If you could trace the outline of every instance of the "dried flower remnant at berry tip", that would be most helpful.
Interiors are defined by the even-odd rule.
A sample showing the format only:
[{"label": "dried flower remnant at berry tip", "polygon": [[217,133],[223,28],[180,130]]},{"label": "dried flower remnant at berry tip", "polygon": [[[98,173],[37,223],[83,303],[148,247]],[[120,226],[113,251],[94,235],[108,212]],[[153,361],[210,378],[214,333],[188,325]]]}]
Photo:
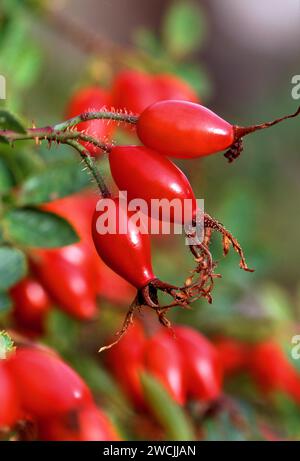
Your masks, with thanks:
[{"label": "dried flower remnant at berry tip", "polygon": [[[174,307],[181,307],[185,309],[191,309],[190,304],[202,298],[206,299],[208,303],[212,303],[212,293],[214,286],[214,279],[221,278],[220,274],[214,272],[217,265],[212,256],[209,247],[213,231],[219,232],[222,236],[223,252],[225,257],[227,255],[231,246],[237,252],[240,257],[240,268],[248,272],[254,272],[247,265],[243,251],[239,243],[223,225],[216,220],[205,213],[204,216],[204,237],[201,243],[190,244],[189,248],[194,257],[197,266],[195,267],[185,281],[184,286],[180,287],[168,284],[157,279],[153,279],[143,288],[138,290],[137,296],[129,308],[122,326],[120,330],[116,333],[117,339],[109,344],[100,348],[99,352],[109,349],[118,343],[127,332],[129,327],[133,324],[134,314],[143,307],[149,307],[155,311],[161,324],[167,328],[171,328],[171,323],[166,316],[169,310]],[[158,298],[158,291],[161,291],[169,295],[174,300],[165,305],[160,305]],[[193,237],[189,233],[187,237]]]},{"label": "dried flower remnant at berry tip", "polygon": [[234,133],[234,142],[226,152],[225,151],[224,157],[227,158],[228,162],[231,163],[238,158],[243,150],[243,137],[247,135],[255,132],[261,130],[269,128],[285,120],[299,116],[300,110],[300,105],[297,110],[293,113],[279,118],[272,121],[246,127],[241,127],[237,125],[233,125]]}]

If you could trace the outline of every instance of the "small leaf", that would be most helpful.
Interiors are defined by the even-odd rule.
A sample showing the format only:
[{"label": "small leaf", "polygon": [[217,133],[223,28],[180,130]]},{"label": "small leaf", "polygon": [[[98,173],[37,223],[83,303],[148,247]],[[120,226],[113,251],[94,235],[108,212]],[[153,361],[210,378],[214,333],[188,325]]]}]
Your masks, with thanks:
[{"label": "small leaf", "polygon": [[78,237],[72,226],[65,220],[55,214],[32,208],[21,208],[11,210],[5,214],[3,221],[6,233],[7,236],[17,244],[32,247],[37,247],[52,248],[69,245],[78,241]]},{"label": "small leaf", "polygon": [[9,140],[4,136],[0,135],[0,143],[9,144]]},{"label": "small leaf", "polygon": [[157,35],[147,28],[141,27],[136,30],[133,37],[134,41],[138,47],[142,49],[146,52],[150,54],[155,56],[159,56],[163,54],[163,49],[161,44],[157,37]]},{"label": "small leaf", "polygon": [[12,286],[25,276],[27,271],[27,263],[26,258],[23,252],[18,249],[2,246],[0,249],[0,290],[1,292],[7,289]]},{"label": "small leaf", "polygon": [[4,292],[0,292],[0,314],[1,314],[8,310],[12,307],[12,301],[8,294]]},{"label": "small leaf", "polygon": [[26,132],[25,128],[22,125],[11,113],[5,110],[0,110],[0,129],[3,130],[12,130],[18,133],[20,133],[25,134]]},{"label": "small leaf", "polygon": [[209,98],[213,92],[213,87],[212,80],[210,76],[205,67],[199,64],[191,63],[186,64],[180,63],[180,66],[173,70],[176,72],[177,76],[178,75],[189,83],[197,92],[200,96],[201,100]]},{"label": "small leaf", "polygon": [[46,326],[47,336],[45,339],[48,344],[52,347],[54,347],[57,351],[63,355],[67,355],[72,351],[70,350],[76,349],[79,335],[79,322],[67,314],[63,312],[58,309],[51,309],[47,318],[47,324]]},{"label": "small leaf", "polygon": [[103,366],[103,369],[96,360],[85,355],[84,356],[77,353],[71,359],[72,364],[89,385],[93,392],[98,393],[107,400],[108,400],[122,408],[122,412],[125,408],[128,412],[129,404],[121,389],[112,377],[107,372]]},{"label": "small leaf", "polygon": [[34,205],[46,202],[72,194],[84,188],[90,183],[90,176],[84,172],[76,162],[62,162],[47,166],[48,169],[28,178],[21,187],[19,195],[21,205]]},{"label": "small leaf", "polygon": [[153,413],[163,428],[165,429],[167,440],[175,440],[182,441],[195,440],[195,435],[191,425],[184,412],[179,405],[175,403],[160,382],[156,380],[153,376],[147,373],[141,373],[141,380],[144,391],[145,398]]},{"label": "small leaf", "polygon": [[0,194],[2,194],[8,192],[14,183],[12,175],[6,163],[3,158],[0,157]]},{"label": "small leaf", "polygon": [[193,2],[184,0],[186,1],[175,1],[171,6],[164,21],[163,32],[164,40],[167,48],[171,55],[178,58],[181,58],[195,50],[202,44],[206,32],[205,19],[199,5]]}]

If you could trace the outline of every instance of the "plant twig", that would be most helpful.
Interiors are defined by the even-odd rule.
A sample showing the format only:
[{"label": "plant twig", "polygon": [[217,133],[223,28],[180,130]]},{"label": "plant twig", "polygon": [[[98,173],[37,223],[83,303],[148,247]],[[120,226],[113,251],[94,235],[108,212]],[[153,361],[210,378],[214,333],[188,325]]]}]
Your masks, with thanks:
[{"label": "plant twig", "polygon": [[93,157],[90,156],[86,148],[80,144],[76,141],[72,140],[68,140],[63,143],[71,146],[76,149],[79,153],[81,157],[91,173],[96,182],[101,193],[102,197],[107,198],[111,197],[110,192],[105,182],[94,161]]}]

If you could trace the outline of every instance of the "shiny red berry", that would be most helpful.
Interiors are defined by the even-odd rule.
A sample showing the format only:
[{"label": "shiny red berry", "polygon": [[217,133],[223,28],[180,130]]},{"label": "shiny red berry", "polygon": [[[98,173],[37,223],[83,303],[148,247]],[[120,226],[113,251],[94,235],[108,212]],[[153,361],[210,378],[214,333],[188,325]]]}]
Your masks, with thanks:
[{"label": "shiny red berry", "polygon": [[117,75],[112,88],[112,98],[114,107],[121,110],[126,110],[135,114],[139,114],[150,105],[158,101],[169,99],[184,100],[198,102],[198,97],[194,90],[184,81],[180,78],[170,74],[151,75],[143,72],[133,71],[123,71]]},{"label": "shiny red berry", "polygon": [[94,275],[89,265],[85,263],[86,259],[86,254],[84,250],[81,246],[74,246],[56,250],[42,250],[36,251],[32,265],[35,273],[38,278],[42,283],[52,298],[62,310],[82,320],[88,320],[95,317],[97,310]]},{"label": "shiny red berry", "polygon": [[45,289],[37,279],[32,277],[26,277],[11,289],[10,293],[14,304],[13,311],[13,316],[18,327],[27,331],[31,332],[41,333],[43,330],[46,318],[51,306],[51,301]]},{"label": "shiny red berry", "polygon": [[179,326],[174,328],[178,348],[180,351],[182,360],[184,364],[185,376],[185,383],[188,396],[195,399],[203,401],[211,401],[216,399],[221,395],[223,378],[222,373],[222,366],[218,352],[211,342],[197,331],[192,328]]},{"label": "shiny red berry", "polygon": [[[131,221],[131,216],[125,204],[117,198],[103,200],[103,209],[99,211],[95,211],[92,222],[92,234],[96,250],[103,261],[115,272],[137,288],[142,288],[155,278],[152,267],[149,235],[140,231],[136,226],[134,221]],[[111,229],[103,227],[107,221],[112,225]],[[99,206],[101,207],[100,201]]]},{"label": "shiny red berry", "polygon": [[145,369],[159,380],[167,390],[171,396],[178,404],[183,405],[186,399],[186,392],[184,380],[185,365],[182,361],[181,355],[176,343],[175,339],[164,331],[160,331],[147,341],[145,349]]},{"label": "shiny red berry", "polygon": [[183,158],[188,158],[199,157],[215,153],[229,148],[234,143],[234,131],[233,126],[204,106],[190,102],[188,101],[163,101],[153,104],[142,112],[137,123],[137,134],[144,145],[168,156]]},{"label": "shiny red berry", "polygon": [[0,429],[11,428],[17,421],[20,416],[21,412],[20,407],[19,397],[15,383],[13,377],[11,375],[7,366],[8,359],[6,360],[0,360]]},{"label": "shiny red berry", "polygon": [[51,351],[26,347],[19,347],[15,355],[8,360],[8,369],[17,387],[22,406],[27,412],[35,417],[43,418],[68,412],[79,408],[91,402],[92,399],[90,391],[78,374],[58,356]]},{"label": "shiny red berry", "polygon": [[144,370],[144,351],[146,340],[143,328],[138,322],[135,322],[121,341],[106,352],[106,361],[107,365],[114,375],[118,382],[137,407],[145,407],[142,387],[140,377],[141,372]]},{"label": "shiny red berry", "polygon": [[147,203],[150,216],[152,200],[167,200],[169,204],[174,200],[180,202],[176,209],[178,214],[174,213],[174,208],[170,208],[171,212],[170,216],[166,216],[166,218],[176,222],[184,223],[188,219],[192,220],[196,216],[197,204],[191,185],[182,171],[173,163],[169,159],[150,149],[140,146],[117,146],[112,148],[109,157],[110,166],[112,175],[119,189],[127,192],[128,200],[139,199],[143,199]]},{"label": "shiny red berry", "polygon": [[300,403],[300,375],[290,362],[279,344],[271,340],[256,344],[251,350],[251,353],[249,361],[249,368],[250,373],[260,390],[264,393],[283,392],[290,396],[298,403]]}]

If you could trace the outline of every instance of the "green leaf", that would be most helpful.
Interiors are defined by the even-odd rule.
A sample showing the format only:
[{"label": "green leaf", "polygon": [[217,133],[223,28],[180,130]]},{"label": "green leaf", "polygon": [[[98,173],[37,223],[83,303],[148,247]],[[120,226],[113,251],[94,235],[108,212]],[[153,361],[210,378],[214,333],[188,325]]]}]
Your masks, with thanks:
[{"label": "green leaf", "polygon": [[0,143],[9,144],[9,140],[4,136],[0,135]]},{"label": "green leaf", "polygon": [[126,408],[128,411],[129,403],[119,387],[114,380],[100,364],[95,360],[85,355],[76,354],[76,355],[70,358],[73,365],[79,373],[86,381],[93,392],[97,392],[103,397],[122,408],[122,410]]},{"label": "green leaf", "polygon": [[25,134],[26,132],[25,128],[22,125],[11,113],[5,110],[0,110],[0,129],[3,130],[12,130],[18,133],[20,133]]},{"label": "green leaf", "polygon": [[8,192],[14,183],[12,175],[4,159],[0,157],[0,194],[2,194]]},{"label": "green leaf", "polygon": [[175,403],[160,382],[159,382],[151,375],[147,373],[141,373],[141,380],[144,391],[145,398],[153,413],[166,432],[166,440],[175,440],[182,441],[195,440],[196,438],[191,425],[184,412],[179,405]]},{"label": "green leaf", "polygon": [[171,6],[164,21],[163,30],[163,35],[165,44],[170,54],[177,58],[181,58],[199,48],[203,41],[206,34],[205,19],[199,5],[196,5],[196,3],[184,0],[186,1],[175,1]]},{"label": "green leaf", "polygon": [[3,292],[0,292],[0,313],[2,313],[8,310],[12,307],[12,301],[10,297],[7,293]]},{"label": "green leaf", "polygon": [[5,232],[8,237],[17,244],[32,247],[52,248],[69,245],[78,241],[78,237],[72,226],[65,220],[55,214],[32,208],[21,208],[11,210],[4,215],[3,223],[5,228]]},{"label": "green leaf", "polygon": [[23,252],[18,249],[2,246],[0,249],[0,290],[1,292],[11,287],[26,275],[27,269],[27,263],[26,258]]},{"label": "green leaf", "polygon": [[41,65],[40,55],[37,49],[33,45],[27,47],[22,49],[22,53],[18,60],[18,71],[15,76],[14,80],[14,84],[19,88],[26,88],[30,86],[35,81],[37,76],[38,76]]},{"label": "green leaf", "polygon": [[137,46],[142,49],[146,52],[150,54],[155,56],[159,56],[164,54],[164,49],[163,51],[162,45],[158,39],[156,34],[155,34],[150,30],[144,27],[140,27],[134,31],[133,39]]},{"label": "green leaf", "polygon": [[70,351],[76,349],[78,344],[79,330],[79,322],[73,318],[69,315],[57,309],[52,309],[47,317],[47,324],[46,326],[47,336],[45,340],[50,346],[54,348],[63,355],[66,355],[70,353]]},{"label": "green leaf", "polygon": [[34,205],[46,202],[72,194],[86,187],[90,182],[90,177],[86,172],[82,171],[78,163],[74,162],[61,162],[48,166],[46,170],[28,178],[21,187],[19,195],[20,203],[23,205]]},{"label": "green leaf", "polygon": [[206,99],[210,97],[213,91],[213,86],[212,81],[208,73],[204,67],[198,63],[196,64],[192,63],[184,64],[180,63],[180,67],[179,65],[175,70],[174,68],[175,73],[189,83],[197,92],[200,96],[201,100]]}]

